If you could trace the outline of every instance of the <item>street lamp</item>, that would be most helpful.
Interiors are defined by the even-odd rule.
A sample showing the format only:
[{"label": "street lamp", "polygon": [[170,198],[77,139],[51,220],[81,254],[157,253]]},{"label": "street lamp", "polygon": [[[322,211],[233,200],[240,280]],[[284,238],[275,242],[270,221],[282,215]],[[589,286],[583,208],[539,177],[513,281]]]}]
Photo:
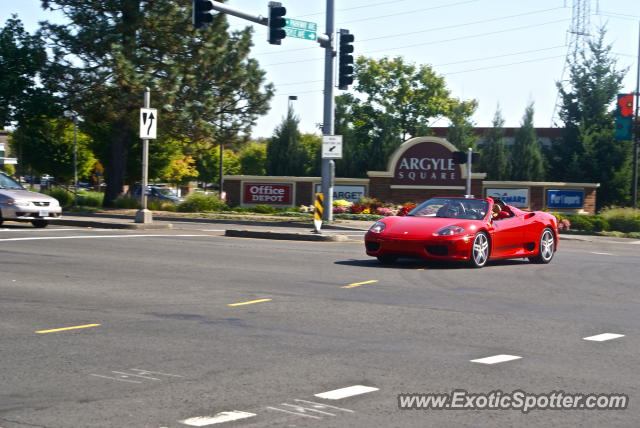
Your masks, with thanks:
[{"label": "street lamp", "polygon": [[78,199],[78,181],[77,158],[77,134],[78,114],[74,111],[65,111],[64,113],[65,117],[72,118],[73,122],[73,131],[74,153],[73,159],[74,169],[74,201],[73,203],[74,207],[77,207]]},{"label": "street lamp", "polygon": [[292,95],[288,97],[288,109],[291,110],[292,106],[292,101],[295,101],[299,98],[296,96]]}]

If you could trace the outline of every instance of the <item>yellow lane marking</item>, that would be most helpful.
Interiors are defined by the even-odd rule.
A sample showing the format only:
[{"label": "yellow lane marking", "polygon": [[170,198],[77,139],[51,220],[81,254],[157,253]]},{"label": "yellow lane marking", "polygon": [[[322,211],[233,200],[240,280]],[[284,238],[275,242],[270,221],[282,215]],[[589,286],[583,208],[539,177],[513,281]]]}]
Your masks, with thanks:
[{"label": "yellow lane marking", "polygon": [[69,327],[55,329],[45,330],[36,331],[35,333],[41,334],[58,332],[70,330],[87,328],[100,326],[102,324],[88,324],[86,325],[73,326]]},{"label": "yellow lane marking", "polygon": [[269,298],[267,299],[262,299],[244,302],[229,304],[227,305],[232,307],[237,306],[248,305],[256,303],[265,302],[267,302],[273,300]]},{"label": "yellow lane marking", "polygon": [[357,282],[359,283],[354,283],[341,287],[342,288],[352,288],[361,286],[367,284],[378,282],[378,280],[367,280],[369,281]]},{"label": "yellow lane marking", "polygon": [[417,271],[423,271],[426,269],[424,268],[418,268]]}]

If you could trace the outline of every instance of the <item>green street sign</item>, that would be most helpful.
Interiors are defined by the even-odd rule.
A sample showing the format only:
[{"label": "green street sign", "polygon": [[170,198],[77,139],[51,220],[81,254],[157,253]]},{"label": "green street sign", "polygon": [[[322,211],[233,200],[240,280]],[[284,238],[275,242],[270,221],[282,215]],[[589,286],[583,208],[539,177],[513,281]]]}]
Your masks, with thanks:
[{"label": "green street sign", "polygon": [[304,39],[311,40],[316,40],[317,38],[316,34],[317,28],[317,24],[312,22],[297,20],[289,18],[284,18],[286,23],[284,29],[286,33],[287,37],[291,37]]}]

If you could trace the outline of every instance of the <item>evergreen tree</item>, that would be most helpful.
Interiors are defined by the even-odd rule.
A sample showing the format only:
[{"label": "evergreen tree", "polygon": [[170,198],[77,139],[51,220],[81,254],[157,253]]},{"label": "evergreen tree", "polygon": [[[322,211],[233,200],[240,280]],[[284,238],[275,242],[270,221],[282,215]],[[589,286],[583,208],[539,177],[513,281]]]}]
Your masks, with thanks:
[{"label": "evergreen tree", "polygon": [[287,115],[276,129],[274,135],[267,143],[267,175],[284,176],[305,176],[305,152],[301,145],[301,135],[298,128],[299,121],[291,108],[287,110]]},{"label": "evergreen tree", "polygon": [[105,166],[106,189],[105,205],[109,207],[122,191],[125,181],[134,182],[141,173],[136,164],[140,157],[138,131],[138,115],[145,87],[152,89],[152,107],[159,106],[158,151],[162,146],[162,138],[177,136],[193,142],[226,143],[230,137],[249,130],[259,115],[265,113],[273,90],[271,86],[263,87],[264,73],[249,55],[251,44],[251,29],[229,32],[225,14],[214,14],[213,21],[206,30],[196,31],[188,24],[191,14],[191,3],[186,1],[164,0],[145,1],[135,0],[41,0],[44,9],[59,9],[69,22],[62,24],[45,23],[43,29],[54,50],[55,60],[63,68],[57,76],[61,83],[60,89],[74,109],[85,118],[84,129],[95,141],[94,151]]},{"label": "evergreen tree", "polygon": [[267,157],[266,144],[258,142],[252,142],[241,151],[239,155],[239,160],[241,167],[240,173],[246,175],[266,175],[266,163]]},{"label": "evergreen tree", "polygon": [[498,108],[494,116],[492,123],[493,127],[488,132],[485,138],[485,142],[482,148],[480,171],[487,173],[487,180],[495,180],[497,181],[508,180],[510,176],[510,164],[509,153],[505,144],[504,138],[505,134],[504,125],[505,122],[500,109]]},{"label": "evergreen tree", "polygon": [[598,182],[602,185],[598,191],[597,208],[613,204],[623,204],[628,202],[629,188],[631,178],[630,161],[631,143],[614,140],[615,120],[612,108],[621,87],[626,70],[617,70],[617,62],[611,52],[611,46],[605,44],[605,29],[600,29],[599,35],[588,43],[588,47],[574,57],[570,66],[568,86],[557,82],[561,100],[559,116],[564,124],[564,134],[561,140],[553,144],[548,154],[549,166],[549,178],[553,180],[580,182]]},{"label": "evergreen tree", "polygon": [[536,135],[533,121],[534,113],[533,102],[526,108],[520,128],[516,132],[514,144],[512,151],[512,164],[511,179],[518,181],[543,181],[545,176],[544,165],[541,150],[541,145],[538,141]]}]

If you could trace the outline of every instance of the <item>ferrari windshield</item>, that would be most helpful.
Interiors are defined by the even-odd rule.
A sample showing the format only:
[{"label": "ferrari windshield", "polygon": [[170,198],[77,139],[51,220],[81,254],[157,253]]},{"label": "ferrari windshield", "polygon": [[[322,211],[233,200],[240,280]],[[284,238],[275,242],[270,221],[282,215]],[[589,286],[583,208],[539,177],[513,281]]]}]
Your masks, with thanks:
[{"label": "ferrari windshield", "polygon": [[478,220],[482,220],[486,215],[489,205],[487,200],[455,198],[435,198],[426,201],[419,205],[407,214],[411,216],[453,218]]}]

